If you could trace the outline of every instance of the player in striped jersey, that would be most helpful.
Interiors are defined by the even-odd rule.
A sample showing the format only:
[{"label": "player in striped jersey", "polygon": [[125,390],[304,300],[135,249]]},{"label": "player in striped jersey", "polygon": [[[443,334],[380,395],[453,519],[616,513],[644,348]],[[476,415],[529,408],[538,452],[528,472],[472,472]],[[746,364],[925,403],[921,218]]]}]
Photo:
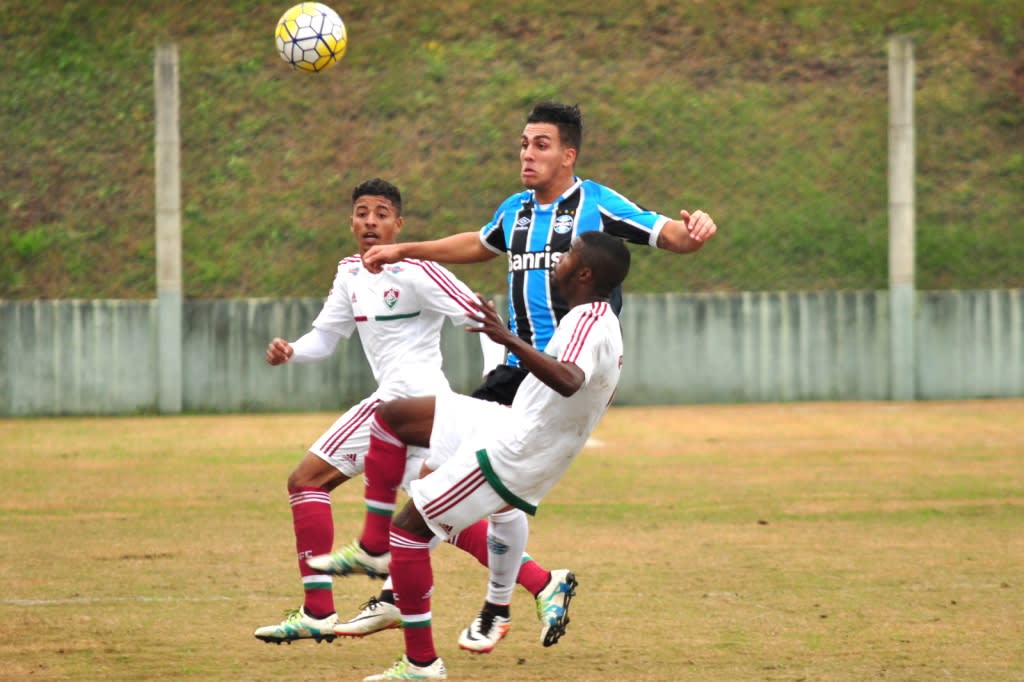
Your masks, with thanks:
[{"label": "player in striped jersey", "polygon": [[[543,349],[567,308],[564,299],[549,286],[547,274],[577,235],[600,230],[634,243],[683,254],[697,251],[718,231],[714,221],[706,212],[681,210],[678,221],[643,208],[607,186],[575,176],[575,165],[582,145],[583,129],[582,114],[577,106],[542,101],[529,112],[520,140],[520,174],[525,190],[507,198],[481,230],[466,232],[433,241],[374,246],[364,256],[364,262],[371,271],[406,257],[424,258],[444,263],[468,263],[485,261],[504,254],[508,263],[508,323],[512,332],[536,349]],[[526,374],[515,352],[507,354],[506,363],[494,370],[474,395],[509,403]],[[617,290],[612,297],[612,305],[619,309],[621,298]]]},{"label": "player in striped jersey", "polygon": [[[405,653],[389,670],[364,680],[447,679],[447,672],[433,645],[431,595],[434,589],[429,549],[432,536],[448,538],[489,515],[515,509],[534,515],[541,499],[556,483],[583,446],[614,396],[624,356],[620,324],[611,308],[610,297],[628,273],[630,253],[620,239],[598,232],[580,234],[552,272],[552,282],[570,306],[542,353],[507,328],[493,309],[479,299],[480,326],[469,330],[483,333],[515,354],[529,373],[510,407],[451,393],[389,401],[377,407],[373,428],[382,436],[374,440],[367,456],[367,469],[397,485],[407,457],[405,445],[431,446],[427,464],[433,471],[409,484],[410,499],[393,518],[390,530],[391,570],[403,623]],[[497,643],[509,628],[508,606],[487,601],[473,623],[463,631],[460,641]]]},{"label": "player in striped jersey", "polygon": [[[398,187],[376,178],[358,185],[352,193],[351,229],[360,252],[339,262],[331,290],[309,333],[291,343],[277,337],[269,345],[265,358],[270,365],[311,362],[330,357],[340,340],[357,333],[378,387],[371,395],[348,410],[317,439],[289,477],[287,483],[300,572],[305,596],[303,605],[278,624],[258,628],[253,634],[263,641],[279,643],[306,638],[331,641],[337,635],[331,576],[310,568],[306,560],[332,551],[334,528],[330,504],[331,490],[364,472],[374,408],[383,401],[404,397],[442,394],[451,391],[442,370],[440,331],[445,318],[458,325],[476,324],[473,292],[446,269],[429,261],[405,259],[373,274],[364,268],[360,256],[373,245],[394,242],[402,226],[401,197]],[[375,614],[382,627],[397,627],[399,614],[393,605],[375,601]],[[405,483],[419,474],[425,450],[412,450],[402,479]],[[487,526],[469,531],[462,543],[486,544]],[[363,572],[387,574],[387,556]],[[375,504],[375,511],[389,519],[394,506]],[[529,568],[545,572],[530,561]],[[388,552],[385,539],[381,554]]]}]

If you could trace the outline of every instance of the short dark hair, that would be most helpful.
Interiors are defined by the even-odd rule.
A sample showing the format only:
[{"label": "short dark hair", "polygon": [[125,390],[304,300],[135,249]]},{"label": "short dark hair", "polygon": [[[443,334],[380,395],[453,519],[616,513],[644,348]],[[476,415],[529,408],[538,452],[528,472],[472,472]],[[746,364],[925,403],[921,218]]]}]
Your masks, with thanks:
[{"label": "short dark hair", "polygon": [[396,186],[380,178],[375,178],[363,182],[354,188],[352,194],[352,201],[353,205],[361,196],[369,195],[376,196],[382,196],[391,201],[395,208],[397,215],[402,215],[402,200],[400,191]]},{"label": "short dark hair", "polygon": [[583,246],[580,255],[583,264],[591,269],[594,277],[596,294],[606,297],[611,296],[613,290],[625,280],[630,268],[631,254],[622,239],[600,231],[591,231],[580,234],[578,238]]},{"label": "short dark hair", "polygon": [[535,105],[526,118],[526,123],[546,123],[555,125],[558,129],[560,140],[563,145],[577,150],[577,157],[581,150],[583,133],[583,117],[578,105],[568,105],[555,102],[545,101]]}]

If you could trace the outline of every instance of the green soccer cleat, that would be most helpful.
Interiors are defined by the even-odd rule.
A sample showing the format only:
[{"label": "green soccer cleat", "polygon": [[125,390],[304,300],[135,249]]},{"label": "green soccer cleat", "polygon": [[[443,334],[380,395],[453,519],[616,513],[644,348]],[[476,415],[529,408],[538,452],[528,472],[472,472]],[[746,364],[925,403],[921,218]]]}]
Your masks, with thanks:
[{"label": "green soccer cleat", "polygon": [[404,654],[401,659],[395,662],[392,667],[380,674],[365,677],[363,682],[374,682],[392,680],[447,680],[446,670],[442,660],[438,657],[430,666],[422,667],[412,664]]},{"label": "green soccer cleat", "polygon": [[322,619],[315,619],[306,614],[303,608],[288,611],[285,620],[278,624],[258,628],[254,632],[255,637],[265,642],[278,644],[291,642],[300,639],[313,639],[318,642],[325,641],[330,642],[334,640],[336,636],[334,630],[338,617],[334,614]]},{"label": "green soccer cleat", "polygon": [[570,621],[568,611],[571,599],[574,595],[578,583],[573,573],[565,568],[551,571],[548,583],[536,597],[537,615],[542,624],[541,637],[541,642],[546,648],[556,644],[563,635]]},{"label": "green soccer cleat", "polygon": [[355,573],[361,573],[373,578],[385,579],[389,572],[390,552],[377,556],[370,555],[362,548],[356,539],[352,542],[328,554],[320,555],[309,558],[306,562],[309,567],[319,572],[334,575],[345,576]]}]

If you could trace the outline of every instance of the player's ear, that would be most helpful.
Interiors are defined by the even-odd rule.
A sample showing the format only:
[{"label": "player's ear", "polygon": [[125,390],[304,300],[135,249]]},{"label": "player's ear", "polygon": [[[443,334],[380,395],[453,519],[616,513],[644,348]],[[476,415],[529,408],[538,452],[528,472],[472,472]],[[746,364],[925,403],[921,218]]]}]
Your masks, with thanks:
[{"label": "player's ear", "polygon": [[565,147],[564,152],[563,161],[567,167],[573,167],[575,163],[578,152],[576,148],[570,147]]},{"label": "player's ear", "polygon": [[400,231],[404,223],[404,219],[402,216],[398,216],[395,221],[396,231],[396,233]]}]

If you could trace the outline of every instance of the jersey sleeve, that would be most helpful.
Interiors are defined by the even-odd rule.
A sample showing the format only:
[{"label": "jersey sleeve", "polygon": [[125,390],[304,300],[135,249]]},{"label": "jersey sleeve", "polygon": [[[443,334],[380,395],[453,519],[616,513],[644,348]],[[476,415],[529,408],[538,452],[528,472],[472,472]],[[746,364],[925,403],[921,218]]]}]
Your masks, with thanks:
[{"label": "jersey sleeve", "polygon": [[343,266],[339,265],[331,290],[320,312],[313,322],[312,327],[349,338],[354,331],[356,325],[349,292],[347,273]]},{"label": "jersey sleeve", "polygon": [[476,298],[470,288],[443,266],[431,261],[419,261],[415,264],[420,266],[423,275],[421,289],[418,293],[422,306],[446,316],[454,325],[463,326],[476,323],[469,315],[476,314],[475,302]]},{"label": "jersey sleeve", "polygon": [[480,240],[486,248],[495,253],[500,254],[507,252],[507,242],[504,230],[504,220],[506,201],[498,208],[490,222],[483,226],[480,231]]},{"label": "jersey sleeve", "polygon": [[603,231],[631,243],[648,245],[656,248],[659,235],[669,217],[647,210],[608,187],[600,186],[599,209]]}]

